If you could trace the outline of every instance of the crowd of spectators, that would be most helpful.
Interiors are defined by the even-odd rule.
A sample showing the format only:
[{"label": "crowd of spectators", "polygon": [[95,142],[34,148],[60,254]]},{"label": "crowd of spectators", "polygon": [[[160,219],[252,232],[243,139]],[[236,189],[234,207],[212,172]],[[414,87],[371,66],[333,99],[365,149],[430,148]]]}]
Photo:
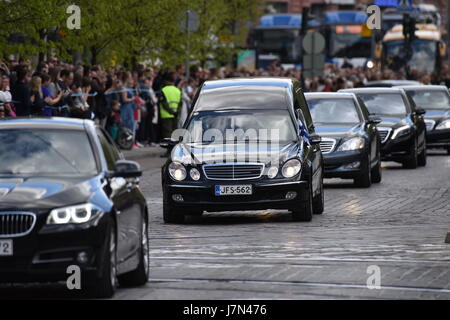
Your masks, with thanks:
[{"label": "crowd of spectators", "polygon": [[[175,86],[181,90],[183,103],[177,115],[179,127],[186,118],[192,101],[197,91],[204,81],[238,77],[287,77],[301,79],[301,69],[284,69],[275,62],[266,69],[252,71],[225,67],[207,69],[197,66],[191,66],[189,79],[186,78],[186,70],[182,64],[172,69],[156,69],[139,64],[135,70],[129,71],[121,67],[104,68],[100,65],[90,67],[81,64],[73,65],[51,56],[47,61],[41,62],[34,68],[29,60],[23,59],[16,61],[0,62],[0,118],[24,116],[54,116],[73,117],[85,119],[94,119],[108,130],[114,139],[117,135],[117,128],[121,126],[128,128],[133,135],[135,149],[145,145],[154,146],[160,141],[161,137],[159,101],[161,88],[165,85],[168,75],[175,80]],[[340,68],[332,64],[325,64],[323,75],[312,79],[304,79],[304,91],[333,92],[341,89],[365,86],[368,81],[391,79],[401,80],[407,78],[404,69],[396,72],[389,69],[364,69],[347,63]],[[408,79],[420,81],[425,84],[444,84],[450,87],[450,74],[448,65],[444,65],[438,74],[421,73],[413,70],[408,74]]]}]

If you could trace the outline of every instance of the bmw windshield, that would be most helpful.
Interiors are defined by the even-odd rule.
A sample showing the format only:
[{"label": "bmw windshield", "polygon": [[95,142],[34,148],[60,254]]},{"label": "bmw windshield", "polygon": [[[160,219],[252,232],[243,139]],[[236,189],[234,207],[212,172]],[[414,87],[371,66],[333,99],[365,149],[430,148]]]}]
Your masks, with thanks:
[{"label": "bmw windshield", "polygon": [[93,176],[98,172],[96,163],[91,145],[87,135],[84,131],[72,130],[23,129],[7,129],[5,130],[0,130],[0,175],[17,175],[36,176],[40,175],[57,176]]}]

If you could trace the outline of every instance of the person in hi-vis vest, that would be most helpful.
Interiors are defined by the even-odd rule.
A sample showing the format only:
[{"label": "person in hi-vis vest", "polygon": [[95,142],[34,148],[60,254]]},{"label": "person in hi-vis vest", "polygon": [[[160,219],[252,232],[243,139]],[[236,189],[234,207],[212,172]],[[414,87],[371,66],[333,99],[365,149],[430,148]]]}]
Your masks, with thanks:
[{"label": "person in hi-vis vest", "polygon": [[173,131],[177,129],[178,115],[180,108],[181,110],[182,99],[181,92],[175,85],[175,78],[176,76],[174,72],[170,72],[166,77],[165,86],[161,90],[159,97],[160,103],[159,102],[160,114],[161,128],[162,138],[170,138]]}]

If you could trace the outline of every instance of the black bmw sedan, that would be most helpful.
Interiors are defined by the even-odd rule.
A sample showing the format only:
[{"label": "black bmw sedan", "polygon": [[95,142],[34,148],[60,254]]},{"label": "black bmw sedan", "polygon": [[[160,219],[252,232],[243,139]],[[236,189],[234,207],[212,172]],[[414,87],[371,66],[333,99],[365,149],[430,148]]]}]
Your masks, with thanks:
[{"label": "black bmw sedan", "polygon": [[423,108],[426,112],[424,116],[427,129],[427,147],[434,148],[445,148],[450,155],[450,94],[448,88],[445,86],[424,85],[422,86],[401,87],[406,91],[407,94],[411,96],[418,107]]},{"label": "black bmw sedan", "polygon": [[363,101],[351,93],[306,93],[305,95],[316,130],[323,140],[320,144],[324,157],[325,177],[330,178],[336,177],[346,179],[353,179],[356,185],[362,187],[370,187],[371,183],[381,183],[381,143],[376,126],[382,119],[370,115]]},{"label": "black bmw sedan", "polygon": [[202,87],[193,105],[193,109],[186,122],[184,130],[180,130],[178,136],[173,135],[171,140],[174,146],[170,157],[162,169],[163,203],[164,221],[170,223],[183,223],[185,215],[200,215],[204,212],[256,210],[267,209],[286,209],[291,211],[295,221],[310,221],[313,214],[322,214],[324,205],[323,182],[323,160],[319,144],[321,138],[315,135],[313,123],[302,91],[298,81],[288,79],[240,79],[206,82]]},{"label": "black bmw sedan", "polygon": [[378,131],[382,141],[382,148],[381,150],[382,160],[391,161],[402,163],[404,168],[414,169],[418,166],[425,166],[427,158],[426,151],[426,129],[423,114],[426,112],[421,108],[417,107],[411,97],[407,95],[403,89],[393,88],[361,88],[359,89],[350,89],[340,90],[339,92],[355,93],[366,105],[371,115],[377,116],[381,117],[382,121],[378,126]]},{"label": "black bmw sedan", "polygon": [[148,211],[145,199],[138,187],[138,177],[142,174],[137,163],[125,160],[108,135],[91,121],[75,120],[63,118],[24,119],[0,120],[0,282],[49,282],[68,281],[69,273],[79,269],[79,281],[82,286],[74,287],[96,297],[109,297],[113,295],[117,281],[124,286],[142,285],[147,282],[149,269],[149,251],[147,230],[148,222]]}]

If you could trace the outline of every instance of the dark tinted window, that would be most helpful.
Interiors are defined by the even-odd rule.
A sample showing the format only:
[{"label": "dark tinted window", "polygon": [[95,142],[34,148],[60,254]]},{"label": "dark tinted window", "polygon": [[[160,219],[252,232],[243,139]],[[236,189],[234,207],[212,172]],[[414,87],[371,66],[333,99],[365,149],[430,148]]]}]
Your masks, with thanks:
[{"label": "dark tinted window", "polygon": [[206,110],[215,110],[227,108],[248,109],[287,109],[286,89],[282,88],[266,86],[256,86],[246,87],[232,86],[234,87],[211,89],[204,90],[199,97],[199,99],[195,108],[197,111]]},{"label": "dark tinted window", "polygon": [[371,114],[386,114],[384,115],[404,114],[408,113],[406,107],[405,103],[401,94],[399,93],[358,93],[358,95],[364,102],[368,109]]},{"label": "dark tinted window", "polygon": [[361,122],[361,120],[357,108],[353,99],[308,99],[309,108],[314,122],[317,123],[357,123]]},{"label": "dark tinted window", "polygon": [[72,130],[25,129],[20,130],[16,129],[0,130],[0,174],[13,175],[50,175],[61,176],[68,175],[87,176],[94,175],[98,172],[96,163],[92,148],[88,136],[84,131]]},{"label": "dark tinted window", "polygon": [[413,90],[407,90],[407,92],[413,99],[416,105],[426,110],[429,109],[450,109],[450,100],[448,91],[444,90],[428,90],[430,91],[420,90],[415,91]]},{"label": "dark tinted window", "polygon": [[187,128],[190,133],[192,142],[210,142],[221,143],[224,141],[234,140],[234,135],[238,140],[261,141],[274,141],[278,136],[278,141],[295,141],[297,136],[291,116],[287,110],[244,110],[242,111],[205,111],[195,113],[188,124]]},{"label": "dark tinted window", "polygon": [[111,143],[107,137],[101,130],[97,130],[97,132],[103,152],[104,153],[108,168],[108,170],[114,170],[115,168],[115,163],[120,159],[120,155],[119,153]]}]

